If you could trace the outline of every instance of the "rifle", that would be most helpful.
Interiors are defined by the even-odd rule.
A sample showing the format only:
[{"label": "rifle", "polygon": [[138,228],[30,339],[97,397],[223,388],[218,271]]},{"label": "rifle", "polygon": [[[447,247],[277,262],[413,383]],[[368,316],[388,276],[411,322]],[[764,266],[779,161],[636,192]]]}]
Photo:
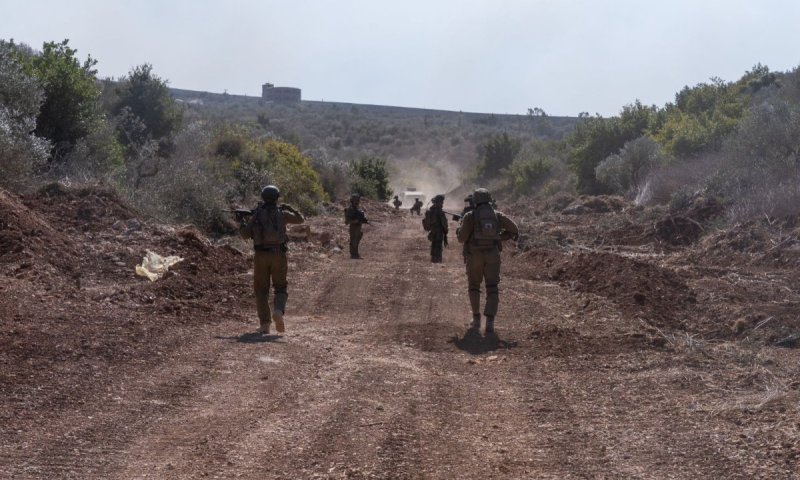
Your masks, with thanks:
[{"label": "rifle", "polygon": [[248,217],[254,213],[254,210],[239,208],[235,209],[228,209],[223,211],[230,213],[233,213],[237,221],[240,222],[244,221]]},{"label": "rifle", "polygon": [[459,214],[457,214],[443,210],[442,211],[446,214],[451,215],[453,221],[459,221],[462,219],[463,215]]},{"label": "rifle", "polygon": [[[250,216],[254,214],[256,209],[250,209],[238,208],[236,209],[228,209],[223,211],[230,213],[233,213],[237,221],[241,222]],[[287,204],[281,204],[277,207],[281,210],[285,210],[297,214],[297,210]]]}]

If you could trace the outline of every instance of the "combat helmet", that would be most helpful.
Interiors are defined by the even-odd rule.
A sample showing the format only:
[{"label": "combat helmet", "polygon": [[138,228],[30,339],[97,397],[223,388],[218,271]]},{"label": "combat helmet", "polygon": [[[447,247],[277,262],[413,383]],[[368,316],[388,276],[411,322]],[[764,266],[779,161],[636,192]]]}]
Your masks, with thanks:
[{"label": "combat helmet", "polygon": [[436,195],[431,199],[431,200],[433,204],[443,204],[445,199],[445,196],[440,194]]},{"label": "combat helmet", "polygon": [[483,188],[477,188],[473,193],[472,197],[475,205],[479,205],[488,203],[492,202],[492,198],[490,193],[487,189]]},{"label": "combat helmet", "polygon": [[361,198],[360,194],[356,193],[352,193],[350,197],[350,201],[352,204],[356,204],[360,202],[360,198]]},{"label": "combat helmet", "polygon": [[275,203],[280,196],[280,192],[278,188],[274,185],[270,185],[263,187],[260,194],[263,201],[267,203]]}]

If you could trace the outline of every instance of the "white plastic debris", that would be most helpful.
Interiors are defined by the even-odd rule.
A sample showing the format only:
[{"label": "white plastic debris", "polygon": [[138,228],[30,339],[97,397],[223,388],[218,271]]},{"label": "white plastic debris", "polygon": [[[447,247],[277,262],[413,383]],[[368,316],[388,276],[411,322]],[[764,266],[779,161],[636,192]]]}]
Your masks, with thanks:
[{"label": "white plastic debris", "polygon": [[137,275],[145,277],[151,281],[155,281],[164,276],[170,267],[184,260],[183,258],[176,256],[169,256],[165,257],[149,250],[143,258],[141,265],[137,265],[135,270]]}]

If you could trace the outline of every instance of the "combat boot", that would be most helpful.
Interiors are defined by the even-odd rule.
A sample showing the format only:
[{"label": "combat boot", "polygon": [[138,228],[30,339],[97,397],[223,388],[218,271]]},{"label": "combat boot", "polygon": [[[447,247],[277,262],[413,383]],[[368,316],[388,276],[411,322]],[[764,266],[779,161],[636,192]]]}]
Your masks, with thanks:
[{"label": "combat boot", "polygon": [[494,317],[490,316],[487,316],[486,319],[485,332],[486,334],[490,334],[494,333]]},{"label": "combat boot", "polygon": [[259,327],[256,331],[261,334],[268,335],[270,332],[270,322],[261,322]]},{"label": "combat boot", "polygon": [[276,330],[279,333],[285,333],[285,328],[283,316],[284,315],[281,311],[276,309],[272,314],[272,318],[275,324]]},{"label": "combat boot", "polygon": [[469,329],[472,331],[479,332],[481,324],[481,315],[479,314],[475,314],[477,315],[473,315],[473,319],[471,323],[470,324]]}]

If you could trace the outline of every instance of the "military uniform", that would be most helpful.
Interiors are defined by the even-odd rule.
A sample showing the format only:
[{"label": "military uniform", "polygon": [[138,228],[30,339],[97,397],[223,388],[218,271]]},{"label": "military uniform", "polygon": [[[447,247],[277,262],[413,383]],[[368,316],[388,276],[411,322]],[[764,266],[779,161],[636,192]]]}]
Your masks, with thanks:
[{"label": "military uniform", "polygon": [[[282,333],[284,329],[283,319],[288,298],[287,286],[288,288],[287,274],[288,270],[286,225],[303,223],[304,216],[289,205],[280,205],[276,204],[279,194],[277,188],[270,186],[262,189],[262,197],[266,201],[256,209],[245,224],[240,225],[240,235],[245,239],[252,239],[254,246],[254,288],[261,333],[269,333],[270,325],[274,319],[277,331]],[[271,284],[274,289],[274,312],[269,309],[269,292]]]},{"label": "military uniform", "polygon": [[471,329],[480,329],[480,284],[485,281],[486,295],[486,303],[483,312],[486,318],[486,333],[494,332],[494,319],[498,309],[500,272],[502,241],[518,237],[518,229],[515,223],[503,214],[492,209],[489,203],[491,198],[485,189],[478,189],[473,196],[476,204],[475,210],[466,213],[457,234],[459,242],[465,244],[466,254],[466,271],[468,283],[468,292],[473,318]]},{"label": "military uniform", "polygon": [[[461,216],[461,220],[463,223],[463,219],[466,215],[468,213],[474,210],[475,208],[473,201],[472,195],[470,193],[464,200],[465,205],[462,211]],[[462,249],[462,255],[465,265],[467,261],[468,243],[464,243]]]},{"label": "military uniform", "polygon": [[393,204],[396,210],[397,210],[402,206],[402,202],[399,198],[398,196],[394,196]]},{"label": "military uniform", "polygon": [[418,197],[410,210],[411,215],[412,214],[416,213],[417,215],[421,215],[421,208],[423,205],[423,203]]},{"label": "military uniform", "polygon": [[433,206],[427,210],[423,222],[423,228],[428,232],[428,238],[431,243],[431,263],[442,263],[443,249],[443,244],[448,234],[448,223],[446,215],[442,209],[444,198],[442,195],[437,195],[433,200]]},{"label": "military uniform", "polygon": [[362,229],[362,225],[368,222],[365,212],[359,208],[360,197],[354,194],[351,198],[351,203],[344,211],[344,219],[349,228],[349,244],[350,254],[352,259],[360,259],[359,246],[363,234]]}]

